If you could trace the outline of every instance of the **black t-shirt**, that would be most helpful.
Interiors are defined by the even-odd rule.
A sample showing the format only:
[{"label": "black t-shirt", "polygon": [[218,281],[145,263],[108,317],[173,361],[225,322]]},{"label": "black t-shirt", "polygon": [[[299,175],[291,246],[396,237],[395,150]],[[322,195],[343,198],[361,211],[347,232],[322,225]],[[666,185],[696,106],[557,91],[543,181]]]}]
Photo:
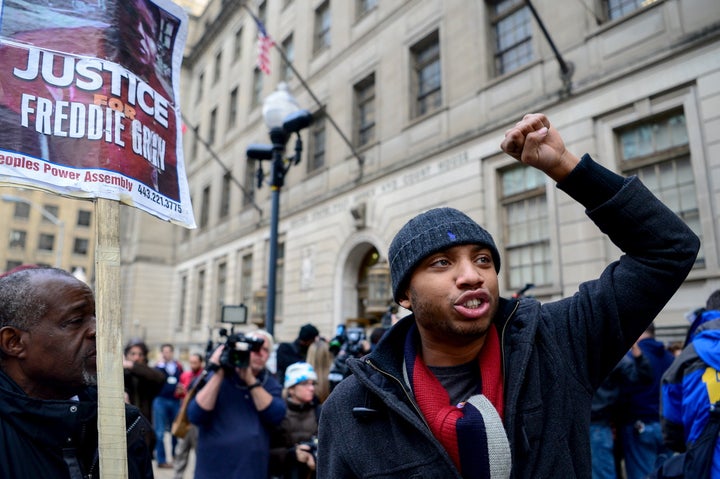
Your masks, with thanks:
[{"label": "black t-shirt", "polygon": [[450,397],[451,404],[457,404],[466,400],[471,396],[481,391],[481,379],[477,358],[472,361],[458,366],[436,367],[429,367],[430,370],[436,377],[447,391]]}]

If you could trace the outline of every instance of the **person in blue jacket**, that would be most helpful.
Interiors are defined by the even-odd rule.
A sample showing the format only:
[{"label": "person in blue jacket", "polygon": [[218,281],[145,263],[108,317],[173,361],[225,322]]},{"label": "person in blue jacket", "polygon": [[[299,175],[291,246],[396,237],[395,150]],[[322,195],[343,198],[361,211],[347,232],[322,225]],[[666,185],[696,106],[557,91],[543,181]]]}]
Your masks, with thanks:
[{"label": "person in blue jacket", "polygon": [[[182,363],[174,359],[174,346],[168,343],[160,345],[161,358],[155,365],[155,369],[163,374],[163,383],[152,402],[152,419],[157,439],[155,449],[155,458],[159,468],[173,468],[172,464],[167,461],[168,457],[166,453],[164,437],[166,432],[170,432],[172,423],[179,411],[181,402],[180,397],[182,389],[179,379],[183,371]],[[170,458],[174,457],[178,437],[171,436],[171,451]]]},{"label": "person in blue jacket", "polygon": [[[699,314],[689,334],[689,342],[664,375],[662,381],[661,423],[664,440],[667,446],[678,452],[683,452],[697,441],[709,420],[711,406],[720,400],[720,290],[716,290],[708,298],[704,312]],[[711,479],[720,479],[720,441],[715,441],[711,470]]]},{"label": "person in blue jacket", "polygon": [[621,476],[618,472],[618,462],[616,458],[618,450],[615,438],[615,431],[618,425],[619,401],[622,387],[629,383],[652,384],[654,378],[651,364],[636,341],[628,355],[624,356],[594,393],[591,406],[590,440],[592,467],[592,479],[616,479]]},{"label": "person in blue jacket", "polygon": [[423,212],[404,225],[391,242],[388,254],[394,301],[412,312],[387,331],[371,354],[347,361],[352,374],[337,385],[324,404],[320,419],[317,474],[320,479],[383,478],[587,478],[591,476],[589,421],[592,394],[678,289],[695,263],[700,240],[685,223],[650,192],[637,177],[624,178],[595,163],[587,154],[581,159],[567,150],[561,137],[544,114],[527,115],[506,133],[501,149],[524,164],[539,169],[585,207],[588,215],[625,254],[606,268],[598,279],[582,283],[574,296],[542,303],[532,297],[501,299],[499,292],[500,254],[490,233],[457,209],[442,207]]},{"label": "person in blue jacket", "polygon": [[208,361],[207,369],[211,371],[204,386],[189,403],[187,411],[189,420],[198,427],[198,441],[196,449],[195,479],[268,479],[270,451],[270,434],[282,421],[286,414],[286,406],[282,394],[282,387],[265,367],[272,347],[272,336],[264,330],[256,330],[246,336],[263,340],[260,350],[250,352],[248,368],[220,367],[224,344],[215,349]]},{"label": "person in blue jacket", "polygon": [[634,381],[624,383],[620,390],[618,428],[623,454],[627,479],[644,479],[671,455],[671,452],[664,444],[660,421],[660,401],[661,379],[674,360],[674,356],[669,352],[663,343],[655,338],[655,326],[651,324],[636,342],[651,365],[652,377],[650,381]]}]

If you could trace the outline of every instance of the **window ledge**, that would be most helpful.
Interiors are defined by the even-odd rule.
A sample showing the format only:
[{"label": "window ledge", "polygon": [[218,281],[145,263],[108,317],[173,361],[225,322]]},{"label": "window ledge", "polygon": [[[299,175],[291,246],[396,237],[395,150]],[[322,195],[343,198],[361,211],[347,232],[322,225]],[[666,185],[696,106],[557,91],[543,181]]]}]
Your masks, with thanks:
[{"label": "window ledge", "polygon": [[483,84],[479,91],[480,92],[487,90],[512,78],[521,75],[530,70],[536,67],[542,63],[542,59],[536,59],[510,72],[491,78],[487,83]]},{"label": "window ledge", "polygon": [[430,111],[420,116],[414,117],[410,119],[403,129],[404,130],[411,128],[418,124],[423,122],[432,117],[448,111],[450,107],[443,105],[434,110]]}]

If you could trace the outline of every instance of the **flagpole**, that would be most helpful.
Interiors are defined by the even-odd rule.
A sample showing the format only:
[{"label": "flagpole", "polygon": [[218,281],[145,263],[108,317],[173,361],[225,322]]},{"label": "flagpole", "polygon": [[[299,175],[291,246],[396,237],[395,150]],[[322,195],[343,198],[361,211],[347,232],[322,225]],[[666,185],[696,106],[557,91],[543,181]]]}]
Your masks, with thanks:
[{"label": "flagpole", "polygon": [[212,147],[199,133],[198,129],[198,125],[192,125],[185,116],[185,115],[181,113],[181,118],[183,122],[191,128],[195,136],[203,145],[211,155],[214,160],[218,162],[225,172],[229,174],[232,181],[238,186],[246,200],[258,211],[262,218],[263,211],[255,202],[253,197],[248,192],[236,177],[232,174],[232,170],[224,164]]},{"label": "flagpole", "polygon": [[[315,102],[320,110],[324,110],[325,106],[319,99],[291,62],[289,61],[285,52],[274,40],[272,44],[280,54],[283,60],[290,68],[301,84],[306,90]],[[333,118],[325,110],[325,116],[349,148],[355,158],[357,159],[360,171],[357,180],[361,179],[363,175],[364,158],[357,152],[352,143],[340,128]],[[242,6],[254,20],[259,29],[262,23],[259,19],[244,2]]]}]

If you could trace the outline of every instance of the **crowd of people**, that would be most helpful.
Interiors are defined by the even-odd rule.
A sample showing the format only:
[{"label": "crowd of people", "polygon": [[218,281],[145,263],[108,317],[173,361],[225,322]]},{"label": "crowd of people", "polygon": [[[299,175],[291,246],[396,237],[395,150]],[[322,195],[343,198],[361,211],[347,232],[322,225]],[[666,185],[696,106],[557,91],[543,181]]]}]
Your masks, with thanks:
[{"label": "crowd of people", "polygon": [[[253,478],[258,464],[267,463],[267,472],[258,471],[258,478],[267,474],[270,479],[289,479],[315,477],[319,418],[323,403],[329,395],[328,377],[337,354],[330,353],[330,341],[311,324],[302,325],[295,341],[278,344],[278,369],[274,374],[266,368],[273,341],[265,331],[256,331],[249,336],[263,338],[262,348],[251,359],[252,376],[234,374],[221,366],[222,347],[210,357],[209,371],[218,378],[212,384],[221,388],[205,394],[195,402],[196,411],[190,414],[199,425],[204,424],[203,436],[224,438],[220,442],[204,440],[208,453],[200,449],[199,477],[232,476],[234,469],[226,470],[216,465],[232,454],[234,444],[243,443],[261,431],[269,444],[267,462],[258,450],[248,451],[243,469]],[[660,409],[661,381],[664,375],[678,376],[677,365],[672,373],[666,373],[683,349],[673,352],[671,346],[655,339],[655,328],[651,323],[594,393],[591,405],[590,438],[592,479],[638,479],[647,477],[684,445],[681,404],[673,404],[675,418],[681,433],[671,429],[675,443],[672,448],[665,444]],[[147,394],[155,396],[170,375],[161,373],[170,357],[168,344],[163,345],[161,359],[154,368],[147,365],[147,347],[142,342],[132,342],[126,348],[126,391],[130,402],[137,405],[145,415],[148,410]],[[187,435],[180,440],[173,456],[176,479],[184,478],[190,451],[196,449],[200,438],[198,427],[193,424]],[[179,380],[182,387],[176,391],[176,398],[181,399],[203,370],[203,355],[194,352],[189,358],[189,369],[182,372]],[[701,313],[713,331],[720,331],[720,290]],[[372,351],[387,328],[377,327],[362,347],[362,356]],[[273,398],[269,400],[255,401],[262,388]],[[245,404],[245,414],[236,409],[236,404]],[[708,411],[704,410],[701,425],[707,422]],[[696,427],[693,433],[696,439],[701,429]],[[279,412],[284,401],[284,417]],[[223,399],[217,398],[224,386]],[[293,352],[283,356],[280,351]],[[691,403],[698,410],[698,403]]]},{"label": "crowd of people", "polygon": [[[152,477],[151,458],[159,468],[178,466],[175,477],[182,477],[189,449],[195,448],[195,478],[202,479],[413,477],[473,478],[612,477],[640,478],[699,477],[720,478],[720,382],[718,352],[720,325],[720,290],[695,315],[683,348],[676,357],[654,337],[653,320],[686,279],[700,246],[697,236],[635,177],[623,178],[584,156],[580,158],[566,150],[562,138],[543,114],[528,115],[507,132],[501,147],[508,155],[545,173],[586,209],[587,214],[624,253],[595,280],[584,282],[573,296],[545,303],[530,297],[501,298],[499,292],[500,253],[491,234],[464,213],[451,208],[435,208],[415,216],[397,232],[388,250],[394,302],[411,313],[401,319],[391,318],[367,339],[354,328],[342,329],[328,341],[312,323],[302,326],[295,341],[278,345],[276,373],[267,369],[275,339],[262,329],[233,338],[246,348],[216,346],[206,357],[191,356],[188,370],[175,358],[172,344],[161,345],[159,357],[151,367],[147,345],[131,340],[124,352],[129,477]],[[0,276],[0,452],[0,477],[91,477],[97,467],[97,421],[94,296],[86,284],[56,268],[27,268]],[[187,398],[187,416],[194,427],[177,446],[167,435],[183,398],[199,382],[203,385]]]},{"label": "crowd of people", "polygon": [[[236,367],[238,358],[227,358],[224,344],[215,348],[206,360],[203,354],[194,352],[189,355],[187,368],[174,357],[174,346],[168,343],[160,345],[158,358],[150,366],[148,346],[140,339],[130,340],[125,347],[123,360],[126,403],[136,405],[153,426],[150,445],[157,468],[173,468],[175,479],[185,477],[190,452],[195,450],[195,477],[234,477],[240,469],[245,477],[300,478],[314,477],[318,422],[322,403],[329,397],[331,387],[329,378],[338,354],[347,351],[348,338],[340,336],[329,339],[310,323],[300,327],[296,340],[277,344],[274,372],[267,365],[275,341],[266,331],[258,330],[242,336],[257,341],[258,347],[248,352],[246,367]],[[202,376],[202,383],[196,396],[188,400],[187,414],[191,422],[189,430],[180,438],[172,436],[170,426],[179,411],[180,402]],[[377,327],[369,340],[362,336],[355,358],[372,350],[386,328]],[[234,451],[235,444],[256,443],[241,454]]]}]

